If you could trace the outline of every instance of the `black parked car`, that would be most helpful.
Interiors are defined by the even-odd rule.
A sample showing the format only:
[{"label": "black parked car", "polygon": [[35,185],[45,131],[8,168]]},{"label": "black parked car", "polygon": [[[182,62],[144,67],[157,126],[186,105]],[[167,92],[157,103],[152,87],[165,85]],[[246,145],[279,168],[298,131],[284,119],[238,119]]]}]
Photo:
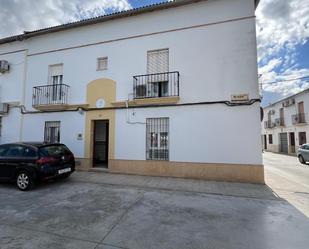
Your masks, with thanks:
[{"label": "black parked car", "polygon": [[34,143],[28,143],[13,143],[0,145],[0,181],[9,181],[16,182],[16,184],[19,189],[24,191],[32,188],[36,182],[56,178],[65,178],[71,176],[69,175],[75,171],[75,161],[73,153],[63,144],[58,143],[56,144]]}]

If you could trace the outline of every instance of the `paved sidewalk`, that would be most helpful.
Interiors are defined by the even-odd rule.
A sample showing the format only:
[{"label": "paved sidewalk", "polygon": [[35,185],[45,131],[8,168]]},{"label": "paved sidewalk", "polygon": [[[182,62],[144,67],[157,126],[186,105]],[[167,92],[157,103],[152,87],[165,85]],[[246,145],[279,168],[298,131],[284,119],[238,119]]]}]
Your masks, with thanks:
[{"label": "paved sidewalk", "polygon": [[75,172],[69,179],[42,184],[32,191],[26,192],[18,191],[14,185],[8,184],[0,184],[0,249],[159,249],[303,249],[307,249],[309,242],[309,219],[287,202],[274,194],[271,189],[264,185],[212,182],[171,178],[152,177],[88,172]]},{"label": "paved sidewalk", "polygon": [[[256,198],[274,200],[278,199],[278,197],[267,185],[253,184],[238,183],[220,182],[178,178],[158,177],[132,175],[118,174],[106,173],[102,172],[75,172],[72,180],[81,182],[90,181],[94,183],[113,185],[128,186],[137,188],[167,190],[185,192],[205,193],[228,196],[234,196],[252,198]],[[85,178],[85,173],[88,176]]]}]

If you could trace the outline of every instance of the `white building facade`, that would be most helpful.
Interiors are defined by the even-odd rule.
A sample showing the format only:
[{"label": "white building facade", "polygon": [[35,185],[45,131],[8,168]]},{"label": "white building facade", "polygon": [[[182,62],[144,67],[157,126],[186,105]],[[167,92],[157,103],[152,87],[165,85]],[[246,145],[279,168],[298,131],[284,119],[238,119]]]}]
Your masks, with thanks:
[{"label": "white building facade", "polygon": [[[152,175],[263,183],[264,177],[261,153],[259,95],[257,77],[257,66],[255,20],[254,14],[257,2],[253,0],[218,0],[204,1],[180,0],[127,11],[83,21],[25,33],[19,36],[0,39],[0,57],[4,70],[0,76],[1,130],[0,143],[23,141],[34,141],[59,142],[66,144],[74,153],[80,169],[88,169],[94,167],[105,167],[112,172]],[[10,69],[5,70],[7,61]]]},{"label": "white building facade", "polygon": [[268,151],[295,155],[300,145],[307,143],[309,131],[308,119],[309,101],[309,88],[299,93],[288,97],[274,103],[264,108],[264,117],[262,129],[262,139],[263,149]]}]

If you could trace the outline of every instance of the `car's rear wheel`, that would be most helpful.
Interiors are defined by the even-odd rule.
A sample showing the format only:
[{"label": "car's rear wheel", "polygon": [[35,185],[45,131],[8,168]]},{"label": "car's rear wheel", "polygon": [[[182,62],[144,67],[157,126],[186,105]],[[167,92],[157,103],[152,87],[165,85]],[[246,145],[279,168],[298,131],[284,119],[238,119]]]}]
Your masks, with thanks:
[{"label": "car's rear wheel", "polygon": [[34,183],[32,175],[29,172],[25,171],[19,171],[16,178],[16,184],[19,189],[23,191],[24,191],[28,190],[32,188]]},{"label": "car's rear wheel", "polygon": [[306,163],[302,155],[299,155],[298,157],[299,161],[301,164],[305,164]]}]

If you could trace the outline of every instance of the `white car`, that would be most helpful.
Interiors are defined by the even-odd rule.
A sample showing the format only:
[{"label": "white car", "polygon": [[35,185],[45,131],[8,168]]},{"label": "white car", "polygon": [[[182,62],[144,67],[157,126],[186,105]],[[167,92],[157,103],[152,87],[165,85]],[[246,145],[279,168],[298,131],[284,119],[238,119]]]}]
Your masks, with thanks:
[{"label": "white car", "polygon": [[304,144],[300,146],[297,152],[297,156],[299,160],[300,163],[305,164],[309,161],[309,144]]}]

